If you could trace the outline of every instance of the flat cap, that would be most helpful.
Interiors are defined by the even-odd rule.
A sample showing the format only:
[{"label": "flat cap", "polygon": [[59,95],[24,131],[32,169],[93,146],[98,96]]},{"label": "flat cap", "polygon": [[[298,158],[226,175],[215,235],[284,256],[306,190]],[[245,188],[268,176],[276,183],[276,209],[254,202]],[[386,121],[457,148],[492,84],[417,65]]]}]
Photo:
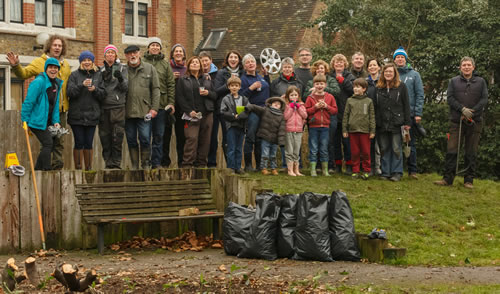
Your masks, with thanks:
[{"label": "flat cap", "polygon": [[129,45],[124,51],[125,54],[137,51],[141,50],[140,49],[137,45]]}]

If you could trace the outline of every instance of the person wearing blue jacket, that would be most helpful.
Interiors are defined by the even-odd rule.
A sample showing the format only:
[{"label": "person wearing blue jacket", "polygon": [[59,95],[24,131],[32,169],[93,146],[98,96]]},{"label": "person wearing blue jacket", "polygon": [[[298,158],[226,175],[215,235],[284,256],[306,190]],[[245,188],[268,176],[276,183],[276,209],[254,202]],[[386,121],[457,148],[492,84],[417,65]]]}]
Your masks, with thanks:
[{"label": "person wearing blue jacket", "polygon": [[411,152],[407,162],[408,173],[410,178],[414,179],[418,179],[417,174],[417,161],[416,146],[417,126],[421,121],[423,113],[424,97],[424,90],[422,80],[419,73],[413,69],[407,61],[409,56],[401,45],[394,53],[393,56],[394,61],[398,68],[400,79],[406,86],[408,92],[410,107],[411,122],[410,135],[411,139],[410,144]]},{"label": "person wearing blue jacket", "polygon": [[57,78],[60,67],[59,61],[54,58],[48,58],[44,65],[44,72],[40,73],[29,86],[26,98],[22,105],[21,116],[22,122],[26,124],[35,135],[40,142],[41,146],[41,150],[35,165],[35,170],[51,170],[51,153],[53,150],[55,137],[53,137],[47,127],[51,125],[60,129],[59,104],[59,97],[63,81]]}]

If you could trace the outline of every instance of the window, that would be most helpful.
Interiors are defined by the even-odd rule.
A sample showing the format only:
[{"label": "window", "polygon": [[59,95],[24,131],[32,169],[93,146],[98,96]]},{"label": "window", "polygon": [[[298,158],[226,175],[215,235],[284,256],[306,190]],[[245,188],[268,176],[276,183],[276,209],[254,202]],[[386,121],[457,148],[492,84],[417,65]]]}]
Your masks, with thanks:
[{"label": "window", "polygon": [[227,31],[227,28],[224,28],[220,29],[212,29],[210,33],[204,42],[202,46],[201,50],[216,50],[219,46]]},{"label": "window", "polygon": [[134,3],[132,2],[128,2],[128,0],[125,4],[125,34],[128,35],[133,35],[133,9]]},{"label": "window", "polygon": [[24,80],[17,78],[13,72],[9,71],[9,67],[0,67],[0,110],[21,110],[24,94]]},{"label": "window", "polygon": [[141,3],[139,3],[138,6],[138,35],[142,37],[147,37],[147,4]]},{"label": "window", "polygon": [[54,0],[52,4],[52,26],[55,27],[64,27],[64,1],[58,0]]},{"label": "window", "polygon": [[137,0],[133,1],[129,0],[125,2],[125,35],[129,36],[142,37],[148,37],[148,10],[149,0]]},{"label": "window", "polygon": [[0,68],[0,110],[5,110],[5,98],[6,96],[5,91],[6,93],[5,87],[6,81],[5,72],[5,68]]},{"label": "window", "polygon": [[6,1],[4,0],[0,0],[0,21],[3,21],[15,23],[22,23],[23,21],[23,0],[10,0]]},{"label": "window", "polygon": [[53,27],[64,27],[64,0],[35,0],[35,24],[44,26]]},{"label": "window", "polygon": [[47,5],[46,0],[36,0],[35,5],[35,24],[40,25],[47,25]]},{"label": "window", "polygon": [[5,20],[4,5],[4,0],[0,0],[0,21],[4,21]]}]

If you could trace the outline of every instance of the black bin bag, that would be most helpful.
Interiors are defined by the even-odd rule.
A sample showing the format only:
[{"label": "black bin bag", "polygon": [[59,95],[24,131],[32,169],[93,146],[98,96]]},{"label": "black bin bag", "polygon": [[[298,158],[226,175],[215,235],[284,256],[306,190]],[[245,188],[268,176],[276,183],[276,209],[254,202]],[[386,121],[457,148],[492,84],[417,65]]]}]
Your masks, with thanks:
[{"label": "black bin bag", "polygon": [[294,254],[294,241],[295,229],[297,222],[297,202],[299,195],[297,194],[289,194],[281,197],[281,208],[278,220],[278,230],[277,245],[278,257],[283,258],[291,258]]},{"label": "black bin bag", "polygon": [[249,233],[251,224],[252,224],[255,214],[255,210],[232,202],[229,202],[224,214],[223,229],[223,236],[224,250],[226,254],[236,256],[244,248],[245,238]]},{"label": "black bin bag", "polygon": [[318,194],[310,192],[305,192],[299,196],[297,203],[297,223],[295,233],[295,250],[294,259],[303,260],[332,261],[330,243],[330,239],[328,225],[328,207],[329,195],[323,194]]},{"label": "black bin bag", "polygon": [[270,260],[275,260],[277,257],[276,241],[277,237],[278,220],[281,203],[281,196],[268,192],[256,195],[256,213],[249,229],[249,233],[245,236],[245,241],[244,246],[240,253],[236,256],[243,258],[254,258]]},{"label": "black bin bag", "polygon": [[355,234],[354,220],[351,208],[347,197],[345,193],[341,191],[333,191],[331,197],[329,211],[329,223],[332,259],[336,260],[355,261],[360,261],[360,253],[357,244]]}]

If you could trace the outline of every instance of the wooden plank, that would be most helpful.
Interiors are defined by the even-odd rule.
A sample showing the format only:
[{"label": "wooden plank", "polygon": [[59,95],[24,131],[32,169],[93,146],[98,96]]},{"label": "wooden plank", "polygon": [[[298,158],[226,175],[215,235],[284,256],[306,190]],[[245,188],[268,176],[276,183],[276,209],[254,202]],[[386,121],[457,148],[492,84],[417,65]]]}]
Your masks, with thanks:
[{"label": "wooden plank", "polygon": [[[31,232],[31,236],[33,247],[38,249],[42,248],[42,245],[40,229],[39,220],[36,201],[34,188],[33,188],[29,199],[30,209],[29,213],[31,214],[31,224],[32,228]],[[39,171],[35,171],[36,180],[39,194],[39,199],[40,207],[43,208],[43,198],[41,192],[43,187],[42,182],[42,174],[45,172]],[[45,229],[45,223],[44,226]]]},{"label": "wooden plank", "polygon": [[207,214],[191,216],[178,216],[156,217],[147,217],[139,218],[141,217],[134,218],[120,219],[104,218],[100,218],[99,221],[105,223],[105,222],[114,223],[131,223],[154,222],[160,221],[183,220],[189,220],[209,218],[219,218],[224,217],[224,213],[215,213],[213,214]]},{"label": "wooden plank", "polygon": [[8,172],[4,172],[0,177],[0,187],[1,191],[7,191],[7,193],[1,193],[3,194],[0,198],[0,253],[7,253],[12,250],[11,245],[11,220],[10,197],[9,192],[10,188],[9,181]]},{"label": "wooden plank", "polygon": [[41,193],[39,196],[42,202],[41,207],[43,220],[44,224],[45,236],[47,248],[52,248],[56,249],[59,247],[58,240],[59,229],[58,228],[60,221],[58,215],[60,215],[60,204],[58,200],[59,195],[59,181],[57,178],[60,172],[41,172],[42,184],[39,189]]},{"label": "wooden plank", "polygon": [[81,207],[82,212],[89,211],[98,211],[121,210],[125,211],[128,209],[135,209],[139,207],[144,208],[155,208],[159,211],[163,211],[163,207],[170,207],[177,210],[185,208],[194,207],[198,205],[206,205],[204,204],[213,205],[215,208],[215,203],[213,203],[212,199],[198,199],[196,200],[182,200],[164,201],[148,202],[137,204],[139,203],[123,203],[86,205],[82,206]]},{"label": "wooden plank", "polygon": [[[20,199],[19,197],[20,213],[19,223],[20,229],[20,248],[23,250],[29,251],[33,248],[32,235],[32,230],[31,209],[32,187],[31,172],[27,171],[24,176],[20,178]],[[36,227],[32,229],[36,229]]]},{"label": "wooden plank", "polygon": [[79,187],[77,187],[76,192],[78,194],[100,194],[105,193],[109,194],[114,193],[143,193],[159,191],[165,192],[174,191],[172,192],[179,191],[185,192],[188,191],[193,191],[195,192],[201,190],[206,190],[210,191],[210,185],[188,185],[183,187],[167,187],[163,186],[153,187],[126,187],[128,186],[122,187],[114,187],[108,188],[104,187],[98,188],[86,188],[82,189]]},{"label": "wooden plank", "polygon": [[[118,215],[137,214],[141,214],[154,213],[166,211],[178,211],[177,207],[165,207],[161,210],[160,210],[156,208],[145,208],[137,209],[119,210],[97,211],[83,211],[82,214],[84,217],[91,216],[98,216],[106,214],[107,215]],[[205,204],[197,206],[200,209],[215,209],[215,204]]]},{"label": "wooden plank", "polygon": [[105,197],[99,198],[91,199],[81,198],[78,203],[82,206],[96,204],[101,204],[124,203],[130,203],[163,201],[170,200],[189,200],[200,199],[198,200],[205,199],[213,199],[211,194],[199,194],[197,195],[193,195],[171,196],[143,196],[135,198],[128,197],[126,198],[103,198]]},{"label": "wooden plank", "polygon": [[82,246],[82,219],[79,204],[74,192],[74,185],[81,183],[81,171],[61,171],[61,219],[62,225],[61,230],[62,248],[68,249],[81,248]]},{"label": "wooden plank", "polygon": [[160,196],[169,197],[190,197],[198,195],[211,195],[210,191],[204,190],[200,190],[199,192],[193,193],[189,193],[189,194],[185,191],[181,191],[173,193],[164,193],[160,192],[150,193],[138,193],[108,194],[104,193],[100,194],[80,195],[75,196],[80,200],[91,200],[122,199],[133,199],[145,197],[156,197]]},{"label": "wooden plank", "polygon": [[[118,222],[116,223],[123,222],[127,222],[127,220],[131,220],[128,222],[133,222],[137,219],[149,219],[149,221],[159,221],[176,220],[176,218],[180,217],[176,211],[172,211],[168,212],[158,213],[140,214],[128,215],[126,217],[118,216],[97,216],[85,217],[85,221],[90,224],[95,224],[101,222],[108,222],[111,220]],[[197,217],[203,218],[204,217],[215,217],[218,215],[223,215],[223,213],[217,212],[213,210],[209,209],[200,209],[200,213]],[[170,217],[166,219],[162,219],[165,217]]]},{"label": "wooden plank", "polygon": [[169,185],[167,186],[176,185],[186,185],[193,184],[208,183],[207,179],[200,179],[198,180],[177,180],[167,181],[145,182],[106,182],[81,184],[77,185],[78,188],[83,187],[81,188],[104,187],[113,187],[134,186],[132,187],[141,186],[150,186]]},{"label": "wooden plank", "polygon": [[19,212],[20,214],[19,207],[20,209],[19,202],[19,177],[9,174],[9,192],[8,194],[9,198],[10,220],[10,226],[11,246],[12,250],[19,250],[19,239],[20,241],[19,232]]}]

